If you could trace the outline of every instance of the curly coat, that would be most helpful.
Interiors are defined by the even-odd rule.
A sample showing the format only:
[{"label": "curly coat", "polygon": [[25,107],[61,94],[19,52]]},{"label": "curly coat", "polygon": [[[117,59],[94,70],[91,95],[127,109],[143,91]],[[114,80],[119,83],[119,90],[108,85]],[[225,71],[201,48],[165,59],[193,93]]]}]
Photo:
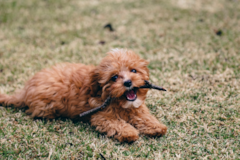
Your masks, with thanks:
[{"label": "curly coat", "polygon": [[[149,111],[144,102],[145,101],[148,89],[139,89],[140,86],[144,84],[144,80],[149,80],[149,71],[147,67],[148,62],[141,58],[132,51],[121,49],[114,49],[104,58],[98,66],[88,66],[81,64],[72,64],[68,63],[57,65],[49,69],[45,69],[37,73],[26,83],[24,88],[12,96],[0,94],[0,104],[7,105],[13,105],[18,108],[27,107],[26,113],[30,115],[34,118],[39,117],[50,119],[53,119],[59,117],[65,117],[73,119],[79,119],[79,114],[101,105],[108,96],[115,97],[114,99],[107,108],[92,115],[85,117],[82,119],[90,121],[91,125],[96,127],[96,130],[107,134],[107,136],[115,138],[121,142],[131,142],[136,141],[139,137],[139,133],[145,134],[151,136],[158,136],[166,134],[167,130],[166,126],[158,122],[156,118],[149,113]],[[127,92],[133,88],[137,98],[135,100],[131,101],[126,98]],[[126,80],[131,81],[131,86],[126,87],[125,84]],[[117,76],[117,79],[113,80],[112,76]]]}]

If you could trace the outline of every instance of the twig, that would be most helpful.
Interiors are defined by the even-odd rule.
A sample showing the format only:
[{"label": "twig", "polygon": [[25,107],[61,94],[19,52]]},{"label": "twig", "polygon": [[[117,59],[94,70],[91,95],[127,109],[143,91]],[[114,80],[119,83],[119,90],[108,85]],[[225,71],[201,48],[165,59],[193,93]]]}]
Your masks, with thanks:
[{"label": "twig", "polygon": [[107,107],[107,104],[108,106],[112,98],[109,96],[101,106],[97,107],[82,113],[79,115],[81,117],[86,116],[86,115],[94,113]]},{"label": "twig", "polygon": [[[100,110],[102,110],[107,107],[110,103],[112,99],[110,96],[109,96],[101,106],[97,107],[82,113],[78,116],[82,117],[90,114],[92,114]],[[166,91],[167,90],[163,88],[155,85],[151,84],[149,81],[145,80],[145,85],[138,87],[141,88],[145,88],[154,89],[162,91]]]},{"label": "twig", "polygon": [[141,88],[145,88],[154,89],[162,91],[168,91],[162,87],[155,85],[150,83],[149,81],[145,80],[145,85],[138,87]]}]

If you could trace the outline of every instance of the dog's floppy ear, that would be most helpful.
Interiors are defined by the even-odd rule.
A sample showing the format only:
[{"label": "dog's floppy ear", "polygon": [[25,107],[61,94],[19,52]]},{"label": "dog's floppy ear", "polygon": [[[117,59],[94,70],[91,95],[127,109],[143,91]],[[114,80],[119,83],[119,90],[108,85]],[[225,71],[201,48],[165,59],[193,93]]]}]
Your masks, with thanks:
[{"label": "dog's floppy ear", "polygon": [[99,74],[98,69],[93,70],[90,74],[90,93],[92,97],[93,97],[97,96],[98,91],[101,90],[100,84],[98,83],[99,79]]}]

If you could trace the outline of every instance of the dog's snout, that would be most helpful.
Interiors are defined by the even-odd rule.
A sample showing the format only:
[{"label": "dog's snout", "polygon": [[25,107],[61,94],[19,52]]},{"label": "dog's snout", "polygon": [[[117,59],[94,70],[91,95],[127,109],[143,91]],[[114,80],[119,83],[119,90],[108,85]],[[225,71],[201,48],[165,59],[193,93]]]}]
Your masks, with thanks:
[{"label": "dog's snout", "polygon": [[130,80],[128,80],[124,82],[124,86],[127,87],[131,87],[132,85],[132,81]]}]

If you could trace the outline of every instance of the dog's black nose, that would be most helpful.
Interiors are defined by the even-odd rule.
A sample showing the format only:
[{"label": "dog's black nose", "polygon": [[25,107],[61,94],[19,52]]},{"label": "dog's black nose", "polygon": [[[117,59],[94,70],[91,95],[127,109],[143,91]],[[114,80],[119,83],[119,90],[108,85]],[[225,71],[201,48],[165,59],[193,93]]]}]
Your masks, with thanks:
[{"label": "dog's black nose", "polygon": [[124,82],[124,86],[127,87],[131,87],[132,85],[132,81],[130,80],[128,80]]}]

